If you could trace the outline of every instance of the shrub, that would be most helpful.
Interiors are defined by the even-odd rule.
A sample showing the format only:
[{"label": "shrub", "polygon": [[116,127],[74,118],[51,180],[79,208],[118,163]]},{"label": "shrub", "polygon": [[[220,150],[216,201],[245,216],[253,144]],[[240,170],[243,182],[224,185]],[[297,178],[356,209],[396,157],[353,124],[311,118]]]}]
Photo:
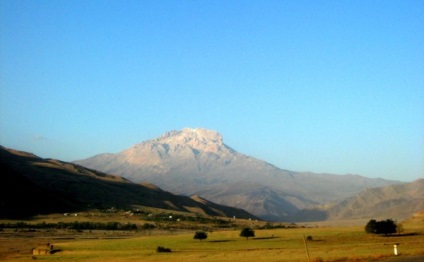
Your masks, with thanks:
[{"label": "shrub", "polygon": [[163,252],[171,252],[171,249],[160,246],[158,246],[156,250],[158,253]]},{"label": "shrub", "polygon": [[199,239],[200,241],[207,238],[207,233],[202,231],[197,231],[194,236],[193,238],[195,239]]},{"label": "shrub", "polygon": [[307,241],[312,241],[313,239],[314,238],[310,235],[309,234],[306,238]]}]

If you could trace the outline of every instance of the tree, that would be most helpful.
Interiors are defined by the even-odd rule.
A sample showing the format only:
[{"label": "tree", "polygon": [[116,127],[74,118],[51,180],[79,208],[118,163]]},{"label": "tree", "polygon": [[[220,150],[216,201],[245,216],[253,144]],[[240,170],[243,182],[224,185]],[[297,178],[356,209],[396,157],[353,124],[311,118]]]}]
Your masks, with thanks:
[{"label": "tree", "polygon": [[200,241],[207,238],[207,233],[202,231],[197,231],[194,236],[193,238],[195,239],[199,239]]},{"label": "tree", "polygon": [[395,233],[397,232],[397,227],[396,222],[391,219],[384,220],[380,221],[375,221],[377,220],[373,219],[369,221],[365,227],[365,231],[368,233],[377,234],[386,234],[384,235]]},{"label": "tree", "polygon": [[379,227],[378,228],[378,232],[379,230],[380,234],[386,234],[384,235],[395,233],[397,232],[397,227],[396,222],[390,219],[388,219],[384,221],[380,221]]},{"label": "tree", "polygon": [[250,228],[245,228],[240,232],[240,236],[242,237],[246,237],[247,240],[250,237],[254,237],[255,235],[254,230]]}]

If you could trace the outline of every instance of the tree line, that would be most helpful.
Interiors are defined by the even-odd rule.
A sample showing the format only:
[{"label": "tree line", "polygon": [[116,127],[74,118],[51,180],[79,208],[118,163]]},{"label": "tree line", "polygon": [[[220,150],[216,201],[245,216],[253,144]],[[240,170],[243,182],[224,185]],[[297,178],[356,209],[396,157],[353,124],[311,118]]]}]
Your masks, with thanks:
[{"label": "tree line", "polygon": [[[80,222],[76,221],[74,222],[68,222],[48,223],[44,222],[35,224],[30,224],[25,222],[9,223],[1,223],[0,228],[30,229],[59,229],[82,230],[136,230],[140,227],[135,224],[128,223],[110,222],[103,223],[99,222]],[[148,225],[147,226],[143,224],[140,229],[151,229],[152,226],[154,227],[154,225]]]}]

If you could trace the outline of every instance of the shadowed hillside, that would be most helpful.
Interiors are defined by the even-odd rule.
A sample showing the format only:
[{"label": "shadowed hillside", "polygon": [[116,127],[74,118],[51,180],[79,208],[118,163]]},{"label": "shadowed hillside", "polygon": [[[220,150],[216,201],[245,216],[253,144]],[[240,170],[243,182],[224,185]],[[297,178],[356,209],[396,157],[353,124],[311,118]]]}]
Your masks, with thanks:
[{"label": "shadowed hillside", "polygon": [[130,208],[134,206],[145,206],[189,212],[193,210],[207,215],[246,218],[254,218],[256,217],[243,210],[217,204],[205,200],[197,201],[191,198],[172,194],[150,184],[137,184],[118,176],[111,175],[85,168],[81,166],[53,159],[43,159],[32,154],[11,149],[0,147],[0,166],[2,183],[0,183],[0,218],[13,218],[28,217],[39,214],[70,212],[82,211],[97,208]]}]

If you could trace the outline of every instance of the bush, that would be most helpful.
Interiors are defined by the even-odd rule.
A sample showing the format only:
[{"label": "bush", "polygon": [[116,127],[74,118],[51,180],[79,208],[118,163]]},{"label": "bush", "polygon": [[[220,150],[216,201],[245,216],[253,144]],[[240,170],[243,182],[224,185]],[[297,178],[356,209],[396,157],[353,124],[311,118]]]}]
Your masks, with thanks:
[{"label": "bush", "polygon": [[305,239],[308,241],[312,241],[313,239],[314,238],[310,235],[308,235]]},{"label": "bush", "polygon": [[207,238],[207,233],[202,231],[197,231],[194,236],[193,238],[195,239],[199,239],[200,241]]},{"label": "bush", "polygon": [[171,249],[160,246],[158,246],[156,250],[158,253],[163,252],[171,252]]}]

